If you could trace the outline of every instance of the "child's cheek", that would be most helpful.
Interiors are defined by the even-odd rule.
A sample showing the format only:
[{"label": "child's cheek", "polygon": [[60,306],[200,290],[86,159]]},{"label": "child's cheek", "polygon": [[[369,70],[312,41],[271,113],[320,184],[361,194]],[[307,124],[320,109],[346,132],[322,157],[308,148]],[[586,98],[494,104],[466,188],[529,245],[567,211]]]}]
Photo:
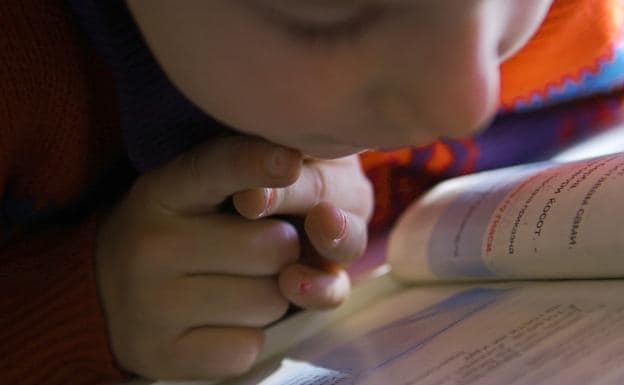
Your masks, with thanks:
[{"label": "child's cheek", "polygon": [[499,82],[497,44],[497,34],[480,30],[478,26],[463,29],[450,27],[442,32],[434,28],[414,31],[412,35],[419,33],[436,37],[431,39],[428,46],[425,41],[419,46],[410,46],[408,41],[387,51],[383,78],[379,81],[378,90],[384,90],[377,101],[379,109],[391,127],[397,127],[404,130],[418,130],[434,139],[439,136],[460,137],[470,134],[485,125],[495,112],[498,104]]}]

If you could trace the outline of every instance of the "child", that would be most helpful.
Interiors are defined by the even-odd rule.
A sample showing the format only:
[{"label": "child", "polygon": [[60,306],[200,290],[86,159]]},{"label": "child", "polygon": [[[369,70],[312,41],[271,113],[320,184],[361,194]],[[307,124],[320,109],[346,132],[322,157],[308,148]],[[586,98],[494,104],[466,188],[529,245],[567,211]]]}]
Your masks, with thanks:
[{"label": "child", "polygon": [[[539,157],[589,129],[605,127],[617,120],[620,109],[619,94],[545,109],[549,105],[613,90],[621,85],[618,0],[444,1],[340,1],[221,0],[184,2],[128,0],[132,18],[121,2],[69,1],[72,20],[78,21],[97,55],[80,45],[68,13],[57,3],[32,0],[0,9],[1,24],[11,26],[3,41],[4,80],[0,162],[3,242],[1,280],[5,350],[2,377],[14,383],[89,383],[122,378],[116,366],[147,377],[190,379],[228,376],[248,369],[261,347],[262,327],[282,317],[289,302],[305,307],[336,306],[348,293],[348,279],[341,267],[363,252],[373,201],[356,154],[367,149],[422,145],[441,137],[463,138],[489,122],[500,108],[523,113],[502,115],[478,138],[438,141],[428,147],[362,155],[363,162],[377,192],[372,230],[388,225],[404,205],[437,178]],[[127,164],[113,162],[123,150],[141,174],[135,178]],[[124,147],[115,134],[123,128]]]}]

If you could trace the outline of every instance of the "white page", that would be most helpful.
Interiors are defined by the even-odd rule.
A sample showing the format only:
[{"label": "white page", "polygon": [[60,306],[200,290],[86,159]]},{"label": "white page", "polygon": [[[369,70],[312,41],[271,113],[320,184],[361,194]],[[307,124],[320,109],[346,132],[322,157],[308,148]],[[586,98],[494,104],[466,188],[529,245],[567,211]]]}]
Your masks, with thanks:
[{"label": "white page", "polygon": [[408,209],[393,231],[388,252],[388,258],[396,274],[410,280],[425,280],[572,278],[599,278],[624,276],[624,241],[619,230],[624,227],[624,206],[620,200],[624,185],[624,154],[615,154],[566,164],[543,163],[509,168],[457,178],[441,184]]},{"label": "white page", "polygon": [[624,377],[624,315],[624,281],[569,281],[563,282],[524,283],[472,286],[443,286],[410,288],[381,301],[376,305],[342,321],[323,334],[314,337],[272,364],[228,384],[295,385],[373,384],[396,385],[507,384],[621,384]]}]

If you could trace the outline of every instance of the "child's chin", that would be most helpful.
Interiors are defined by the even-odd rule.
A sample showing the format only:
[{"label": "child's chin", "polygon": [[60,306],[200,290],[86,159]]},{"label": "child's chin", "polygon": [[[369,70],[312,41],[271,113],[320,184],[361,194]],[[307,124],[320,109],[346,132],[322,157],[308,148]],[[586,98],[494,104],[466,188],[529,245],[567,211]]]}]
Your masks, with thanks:
[{"label": "child's chin", "polygon": [[306,155],[314,158],[327,159],[335,159],[357,154],[365,151],[370,148],[359,145],[353,145],[334,144],[334,145],[324,147],[326,148],[304,149],[301,151]]}]

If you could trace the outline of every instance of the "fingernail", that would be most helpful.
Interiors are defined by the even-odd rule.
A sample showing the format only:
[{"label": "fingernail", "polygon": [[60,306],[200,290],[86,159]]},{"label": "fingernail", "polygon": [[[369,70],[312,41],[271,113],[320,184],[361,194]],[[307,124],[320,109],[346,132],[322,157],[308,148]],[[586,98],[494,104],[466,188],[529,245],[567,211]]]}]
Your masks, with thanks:
[{"label": "fingernail", "polygon": [[304,295],[309,292],[312,288],[312,284],[311,282],[307,280],[304,280],[300,282],[299,287],[299,295]]},{"label": "fingernail", "polygon": [[277,178],[286,176],[290,170],[292,166],[294,155],[294,151],[283,148],[278,148],[274,150],[272,155],[265,160],[264,166],[267,173],[271,176]]},{"label": "fingernail", "polygon": [[336,235],[332,240],[332,246],[335,247],[346,237],[347,219],[345,214],[342,210],[338,209],[336,209],[340,217],[340,223],[338,231]]},{"label": "fingernail", "polygon": [[262,212],[258,214],[258,218],[264,217],[270,214],[271,210],[273,207],[274,202],[275,198],[275,190],[271,188],[263,188],[264,202],[264,208]]}]

